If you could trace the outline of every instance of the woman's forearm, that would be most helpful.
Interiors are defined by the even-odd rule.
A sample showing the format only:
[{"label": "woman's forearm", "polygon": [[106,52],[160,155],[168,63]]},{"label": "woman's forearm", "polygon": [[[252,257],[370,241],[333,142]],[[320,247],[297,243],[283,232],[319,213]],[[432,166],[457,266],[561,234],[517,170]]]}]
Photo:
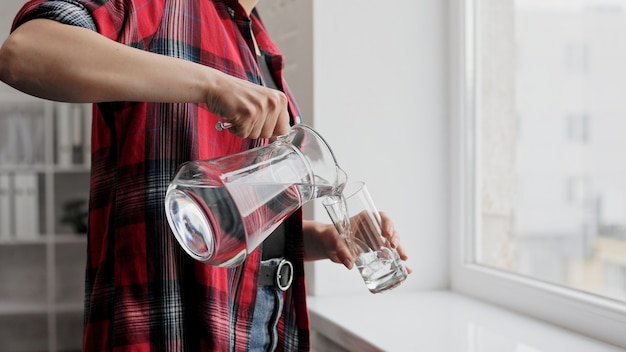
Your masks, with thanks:
[{"label": "woman's forearm", "polygon": [[208,91],[217,87],[224,74],[204,66],[183,60],[147,52],[118,43],[90,30],[43,19],[36,19],[23,24],[10,35],[0,50],[0,79],[15,88],[29,94],[51,100],[79,102],[126,101],[193,102],[206,101]]},{"label": "woman's forearm", "polygon": [[303,220],[303,232],[304,248],[305,260],[310,261],[318,260],[323,259],[327,259],[327,255],[320,247],[317,238],[317,234],[322,232],[325,225],[315,221],[309,220]]},{"label": "woman's forearm", "polygon": [[176,103],[206,103],[210,111],[234,124],[229,131],[242,138],[269,138],[287,133],[289,126],[288,102],[285,94],[277,90],[261,86],[226,74],[218,70],[196,63],[140,50],[118,43],[90,30],[43,19],[36,19],[24,23],[11,34],[0,49],[0,80],[25,93],[50,100],[70,102],[93,102],[130,101]]}]

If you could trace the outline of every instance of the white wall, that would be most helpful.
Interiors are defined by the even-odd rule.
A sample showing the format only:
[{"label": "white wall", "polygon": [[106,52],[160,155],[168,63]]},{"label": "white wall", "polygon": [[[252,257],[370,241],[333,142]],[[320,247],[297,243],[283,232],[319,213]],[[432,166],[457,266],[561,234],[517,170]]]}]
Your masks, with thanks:
[{"label": "white wall", "polygon": [[[391,215],[410,255],[409,265],[415,271],[399,290],[432,289],[446,288],[448,284],[447,223],[447,174],[446,41],[445,20],[446,2],[439,0],[391,0],[385,1],[347,0],[337,1],[263,0],[260,6],[261,16],[289,62],[287,76],[302,108],[305,122],[313,125],[327,140],[335,152],[339,162],[353,180],[365,180],[379,209]],[[316,295],[363,293],[367,292],[356,270],[350,271],[326,261],[309,265],[309,291]],[[329,221],[320,201],[315,201],[313,213],[316,220]]]}]

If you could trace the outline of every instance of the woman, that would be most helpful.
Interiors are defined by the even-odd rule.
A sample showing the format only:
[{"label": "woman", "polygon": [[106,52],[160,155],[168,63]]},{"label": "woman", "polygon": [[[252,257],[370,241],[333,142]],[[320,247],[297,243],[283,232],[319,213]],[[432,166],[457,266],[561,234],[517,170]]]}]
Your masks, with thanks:
[{"label": "woman", "polygon": [[[298,108],[282,76],[283,58],[270,39],[254,8],[258,0],[31,0],[18,12],[12,33],[0,49],[0,79],[19,90],[46,99],[71,102],[93,102],[92,152],[84,342],[84,351],[129,350],[137,351],[306,350],[310,348],[303,261],[329,258],[351,268],[354,261],[331,225],[303,220],[301,211],[291,217],[264,247],[250,254],[245,263],[233,269],[210,266],[192,260],[178,247],[165,219],[163,201],[169,181],[178,165],[189,160],[207,159],[265,144],[269,138],[286,133],[290,125],[300,122]],[[293,265],[294,283],[284,291],[258,281],[261,273],[284,258]],[[385,232],[397,244],[397,237],[388,218],[383,216]],[[228,132],[214,129],[218,120],[233,123]]]}]

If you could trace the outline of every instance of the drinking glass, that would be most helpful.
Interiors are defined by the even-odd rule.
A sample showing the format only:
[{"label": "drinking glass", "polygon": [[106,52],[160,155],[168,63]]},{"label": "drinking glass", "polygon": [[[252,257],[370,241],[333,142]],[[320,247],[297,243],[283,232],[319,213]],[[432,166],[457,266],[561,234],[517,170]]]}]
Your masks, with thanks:
[{"label": "drinking glass", "polygon": [[325,197],[323,204],[336,228],[351,250],[356,258],[355,263],[368,289],[373,293],[379,293],[396,287],[407,279],[407,270],[397,251],[382,233],[380,214],[377,210],[364,182],[351,182],[346,185],[341,196]]}]

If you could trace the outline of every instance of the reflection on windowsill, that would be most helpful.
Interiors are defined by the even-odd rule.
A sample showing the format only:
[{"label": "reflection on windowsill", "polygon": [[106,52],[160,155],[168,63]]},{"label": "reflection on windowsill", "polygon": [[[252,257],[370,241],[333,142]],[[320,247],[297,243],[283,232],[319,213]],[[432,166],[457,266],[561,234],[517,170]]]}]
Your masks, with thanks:
[{"label": "reflection on windowsill", "polygon": [[505,335],[484,327],[477,324],[469,323],[467,327],[468,339],[468,352],[542,352],[541,350],[530,346],[522,342],[517,341],[509,336]]}]

